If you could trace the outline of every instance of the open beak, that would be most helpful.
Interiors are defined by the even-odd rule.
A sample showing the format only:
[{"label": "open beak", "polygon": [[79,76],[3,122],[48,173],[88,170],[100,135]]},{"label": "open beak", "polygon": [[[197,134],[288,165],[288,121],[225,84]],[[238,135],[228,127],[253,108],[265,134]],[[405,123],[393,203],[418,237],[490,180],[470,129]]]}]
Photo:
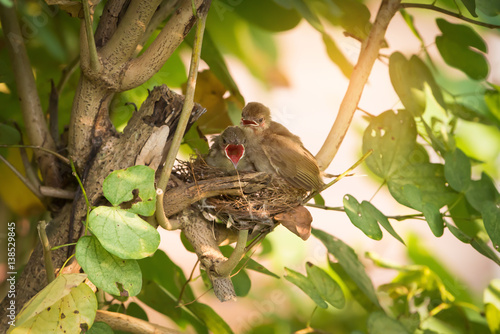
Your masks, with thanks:
[{"label": "open beak", "polygon": [[236,145],[230,144],[225,147],[225,154],[228,159],[232,162],[235,168],[236,169],[239,162],[243,157],[245,153],[245,149],[243,145],[240,144]]},{"label": "open beak", "polygon": [[260,125],[256,122],[252,120],[243,119],[242,117],[241,124],[244,126],[251,126],[256,127]]}]

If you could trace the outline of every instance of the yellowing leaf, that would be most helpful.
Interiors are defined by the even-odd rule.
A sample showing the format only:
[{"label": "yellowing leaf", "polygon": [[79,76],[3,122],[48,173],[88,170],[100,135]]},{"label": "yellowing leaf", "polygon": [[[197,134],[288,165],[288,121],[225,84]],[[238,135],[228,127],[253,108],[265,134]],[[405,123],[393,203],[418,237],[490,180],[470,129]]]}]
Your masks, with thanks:
[{"label": "yellowing leaf", "polygon": [[91,327],[94,320],[97,308],[97,301],[94,292],[86,284],[82,283],[87,276],[84,274],[68,274],[61,275],[36,295],[25,305],[16,318],[15,327],[11,327],[8,332],[10,334],[25,333],[56,333],[54,332],[78,333]]}]

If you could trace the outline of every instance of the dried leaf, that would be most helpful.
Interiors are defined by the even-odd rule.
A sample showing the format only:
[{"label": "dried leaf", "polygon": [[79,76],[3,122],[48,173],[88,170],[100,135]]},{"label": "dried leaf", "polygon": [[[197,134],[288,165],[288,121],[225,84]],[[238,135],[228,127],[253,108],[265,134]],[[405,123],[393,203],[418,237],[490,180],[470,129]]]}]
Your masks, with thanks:
[{"label": "dried leaf", "polygon": [[311,229],[312,217],[310,213],[304,206],[299,206],[277,215],[273,218],[280,223],[289,230],[304,240],[308,239],[311,233]]}]

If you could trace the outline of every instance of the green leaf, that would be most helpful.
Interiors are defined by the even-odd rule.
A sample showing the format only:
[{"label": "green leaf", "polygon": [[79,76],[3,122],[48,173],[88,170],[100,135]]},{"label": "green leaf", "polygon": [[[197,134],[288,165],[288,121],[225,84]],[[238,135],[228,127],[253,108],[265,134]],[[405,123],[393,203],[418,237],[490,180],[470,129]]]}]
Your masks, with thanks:
[{"label": "green leaf", "polygon": [[[444,166],[439,164],[423,163],[415,163],[417,164],[408,165],[396,171],[390,178],[387,183],[390,192],[395,199],[400,203],[416,210],[422,211],[424,203],[433,203],[439,209],[445,205],[453,203],[456,199],[457,194],[448,186],[444,176]],[[421,203],[416,203],[415,201],[411,202],[404,191],[404,187],[409,185],[415,186],[418,189],[421,196]]]},{"label": "green leaf", "polygon": [[[485,113],[465,105],[457,103],[447,103],[447,108],[453,115],[466,121],[484,124],[486,125],[490,125],[495,123],[495,118],[491,112]],[[485,93],[485,99],[487,99],[488,92],[487,90]]]},{"label": "green leaf", "polygon": [[491,114],[496,122],[497,127],[500,121],[500,90],[496,89],[498,90],[486,90],[484,97],[485,102],[488,108],[488,110]]},{"label": "green leaf", "polygon": [[188,144],[194,152],[196,152],[200,154],[208,154],[209,148],[209,146],[206,139],[202,138],[197,127],[198,126],[195,122],[185,134],[183,138],[183,142],[184,144]]},{"label": "green leaf", "polygon": [[487,48],[486,44],[479,34],[476,33],[473,29],[466,25],[454,24],[450,23],[443,19],[439,18],[436,21],[443,34],[436,37],[436,44],[441,55],[447,64],[452,67],[459,69],[471,78],[475,80],[481,80],[486,78],[489,70],[488,62],[483,54],[471,49],[474,48],[483,52],[487,52]]},{"label": "green leaf", "polygon": [[409,14],[408,13],[405,9],[402,9],[399,11],[405,21],[410,29],[413,33],[418,39],[419,41],[423,43],[424,42],[423,39],[418,31],[414,25],[413,16]]},{"label": "green leaf", "polygon": [[445,161],[444,170],[445,177],[448,182],[453,189],[459,192],[465,192],[469,186],[471,181],[471,166],[469,158],[458,148],[453,151],[447,152],[444,157]]},{"label": "green leaf", "polygon": [[486,319],[488,323],[489,328],[493,334],[497,334],[500,333],[500,279],[495,279],[490,282],[487,288],[484,292],[483,299],[485,306],[485,313]]},{"label": "green leaf", "polygon": [[[103,183],[103,194],[114,207],[122,203],[134,200],[128,211],[145,216],[150,216],[154,213],[156,204],[156,192],[154,184],[154,179],[155,171],[151,168],[146,166],[138,165],[123,169],[114,171],[106,177]],[[134,198],[134,191],[137,191],[136,198]]]},{"label": "green leaf", "polygon": [[325,309],[329,306],[323,299],[320,294],[315,287],[312,281],[305,276],[297,272],[285,267],[286,274],[284,277],[285,279],[295,285],[299,288],[305,293],[321,308]]},{"label": "green leaf", "polygon": [[146,312],[139,304],[132,302],[126,307],[126,314],[134,317],[140,319],[147,321],[149,320]]},{"label": "green leaf", "polygon": [[334,307],[341,309],[345,306],[345,298],[341,288],[337,282],[326,272],[322,269],[307,261],[306,266],[307,276],[323,299]]},{"label": "green leaf", "polygon": [[19,144],[21,137],[19,131],[15,128],[6,124],[0,123],[0,144],[5,145],[12,145]]},{"label": "green leaf", "polygon": [[194,303],[187,306],[187,308],[197,316],[206,326],[210,332],[216,334],[232,334],[233,332],[227,323],[209,306],[205,304],[199,303]]},{"label": "green leaf", "polygon": [[441,214],[439,210],[434,203],[425,203],[422,210],[428,224],[433,234],[437,237],[443,236],[444,231],[444,222]]},{"label": "green leaf", "polygon": [[359,288],[370,300],[376,307],[380,308],[380,305],[372,283],[365,271],[363,264],[359,260],[353,249],[339,239],[323,231],[315,229],[312,229],[312,234],[322,242],[326,247],[329,253],[333,254],[339,263],[351,279],[356,283]]},{"label": "green leaf", "polygon": [[323,32],[322,38],[326,48],[327,54],[332,62],[337,65],[342,72],[345,77],[350,78],[354,67],[351,63],[345,56],[339,48],[333,39],[327,34]]},{"label": "green leaf", "polygon": [[352,195],[346,194],[343,199],[344,208],[346,213],[353,224],[369,237],[375,240],[381,240],[383,235],[376,219],[372,217],[369,211],[363,210],[363,207],[359,203]]},{"label": "green leaf", "polygon": [[496,16],[500,14],[500,1],[498,0],[476,0],[476,8],[482,12],[486,15],[492,17]]},{"label": "green leaf", "polygon": [[467,9],[472,16],[474,17],[478,17],[475,10],[476,10],[476,5],[475,0],[461,0],[461,1]]},{"label": "green leaf", "polygon": [[248,275],[244,269],[237,272],[239,273],[234,276],[230,278],[232,282],[237,296],[242,297],[246,296],[249,292],[251,287],[251,281]]},{"label": "green leaf", "polygon": [[111,254],[103,248],[95,236],[84,236],[79,239],[76,246],[76,259],[88,275],[89,280],[100,289],[111,294],[119,296],[135,296],[140,292],[142,284],[142,276],[140,268],[136,260],[124,260]]},{"label": "green leaf", "polygon": [[425,84],[427,84],[431,90],[436,101],[444,108],[446,107],[442,94],[441,88],[436,82],[431,72],[425,63],[418,57],[414,55],[408,61],[400,52],[395,52],[390,56],[389,63],[389,72],[392,84],[401,101],[407,110],[414,116],[419,116],[424,113],[426,106]]},{"label": "green leaf", "polygon": [[107,323],[103,322],[95,322],[87,333],[88,334],[114,334],[114,332],[113,330]]},{"label": "green leaf", "polygon": [[441,18],[437,18],[436,22],[441,32],[452,40],[466,47],[472,47],[486,53],[487,51],[487,45],[483,38],[474,30],[468,25],[456,24],[451,23]]},{"label": "green leaf", "polygon": [[481,211],[485,228],[496,250],[499,251],[500,249],[500,200],[498,203],[490,202],[485,203]]},{"label": "green leaf", "polygon": [[492,203],[496,203],[500,197],[498,192],[493,181],[489,175],[483,172],[480,180],[472,181],[468,189],[465,194],[468,202],[472,205],[473,208],[481,212],[483,208],[488,202]]},{"label": "green leaf", "polygon": [[[174,296],[178,296],[185,285],[184,292],[182,301],[187,302],[194,300],[195,297],[190,285],[186,285],[186,278],[182,269],[171,260],[164,251],[159,249],[152,256],[139,260],[138,262],[142,272],[144,280],[150,280],[156,282]],[[169,280],[164,278],[169,277]]]},{"label": "green leaf", "polygon": [[[242,260],[241,259],[239,263],[234,270],[234,272],[238,272],[237,271],[244,266],[245,270],[246,269],[252,270],[278,279],[281,277],[270,271],[261,264],[255,261],[254,259],[250,258],[246,255],[245,255]],[[220,247],[220,249],[224,256],[229,257],[233,251],[235,249],[231,246],[222,246],[224,247]]]},{"label": "green leaf", "polygon": [[323,206],[325,205],[325,201],[321,194],[316,194],[318,195],[315,195],[313,199],[314,199],[314,203],[317,205]]},{"label": "green leaf", "polygon": [[369,202],[365,201],[361,202],[361,207],[364,212],[369,214],[372,217],[390,234],[396,239],[402,243],[405,244],[403,240],[397,233],[393,228],[386,216],[374,206]]},{"label": "green leaf", "polygon": [[[241,99],[242,97],[238,87],[231,75],[228,68],[224,58],[221,53],[216,43],[212,37],[211,29],[207,29],[204,33],[203,41],[203,45],[201,53],[201,58],[206,62],[210,69],[214,74],[224,85],[231,93]],[[192,47],[194,39],[194,34],[192,32],[186,36],[185,41]]]},{"label": "green leaf", "polygon": [[114,207],[108,207],[100,206],[90,212],[89,219],[89,228],[94,235],[98,238],[102,246],[108,251],[114,255],[123,259],[141,259],[154,253],[158,247],[160,242],[160,236],[157,230],[143,220],[136,214]]},{"label": "green leaf", "polygon": [[31,299],[28,303],[26,303],[16,318],[15,327],[11,327],[8,333],[14,334],[19,333],[53,333],[57,332],[78,333],[83,329],[87,329],[91,327],[94,320],[97,309],[97,301],[94,292],[86,284],[82,283],[88,275],[82,274],[64,274],[59,276]]},{"label": "green leaf", "polygon": [[404,326],[398,321],[388,316],[384,312],[378,311],[370,314],[367,327],[370,334],[406,334],[404,333],[410,334]]},{"label": "green leaf", "polygon": [[214,1],[213,5],[215,10],[215,14],[221,15],[221,19],[223,21],[224,11],[229,10],[233,11],[249,22],[263,29],[274,32],[279,32],[289,30],[297,26],[302,18],[297,12],[296,10],[282,7],[274,1],[264,0],[242,1],[236,2],[229,0],[221,0],[227,7],[220,7],[219,1]]},{"label": "green leaf", "polygon": [[372,172],[378,176],[386,179],[403,167],[409,163],[408,159],[410,155],[414,150],[417,134],[415,121],[407,111],[401,110],[396,113],[392,110],[388,110],[371,120],[363,135],[363,153],[373,149],[373,153],[366,159],[366,163]]}]

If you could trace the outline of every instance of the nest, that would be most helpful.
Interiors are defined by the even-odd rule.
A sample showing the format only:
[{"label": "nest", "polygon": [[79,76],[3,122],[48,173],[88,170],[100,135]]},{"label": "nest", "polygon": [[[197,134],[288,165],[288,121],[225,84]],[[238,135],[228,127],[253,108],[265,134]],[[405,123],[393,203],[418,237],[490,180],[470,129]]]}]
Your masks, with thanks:
[{"label": "nest", "polygon": [[[221,195],[210,197],[198,203],[199,207],[209,219],[214,217],[218,220],[237,229],[252,229],[257,225],[274,226],[273,216],[300,205],[308,195],[307,191],[299,189],[293,187],[280,177],[263,173],[247,172],[239,172],[239,185],[231,189],[244,195]],[[214,184],[219,180],[231,175],[220,169],[206,164],[202,158],[198,158],[188,161],[179,161],[174,170],[177,177],[185,183],[197,183],[201,181],[214,180]]]}]

